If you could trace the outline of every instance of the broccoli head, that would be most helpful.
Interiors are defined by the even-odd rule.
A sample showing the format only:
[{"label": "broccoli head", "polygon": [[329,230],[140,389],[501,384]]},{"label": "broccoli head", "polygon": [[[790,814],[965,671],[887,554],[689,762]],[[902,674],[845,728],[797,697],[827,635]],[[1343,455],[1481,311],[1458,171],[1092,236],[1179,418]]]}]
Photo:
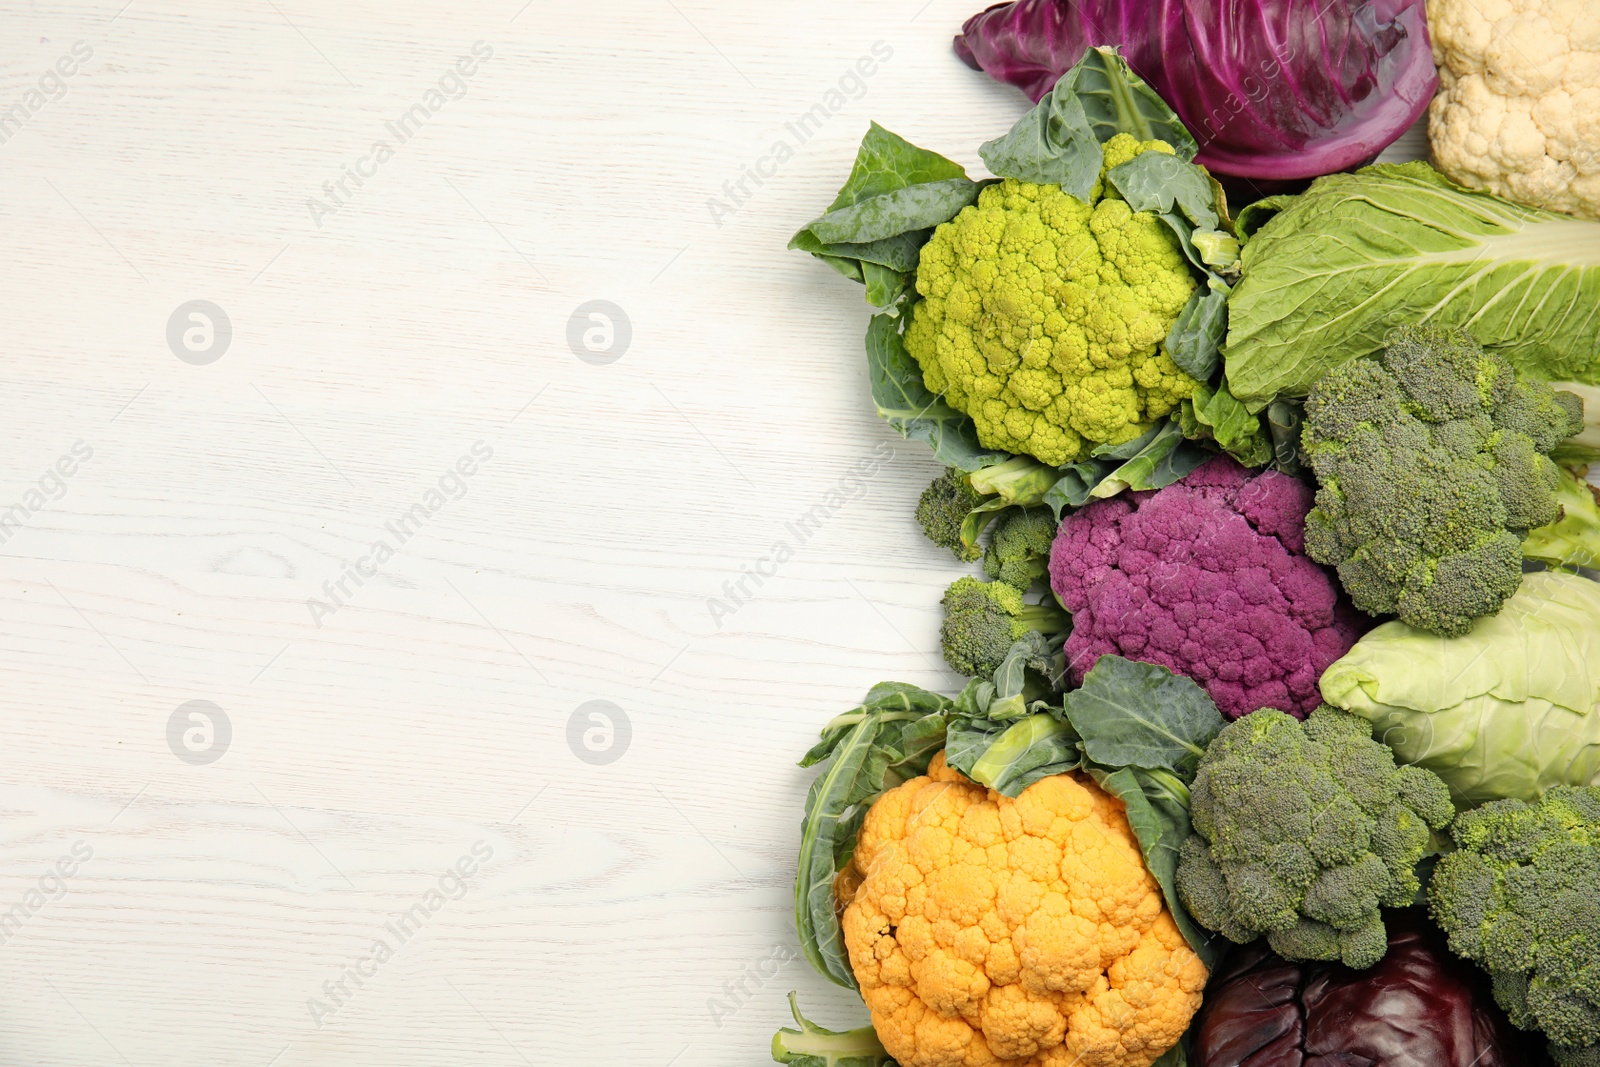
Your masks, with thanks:
[{"label": "broccoli head", "polygon": [[1517,1027],[1542,1030],[1558,1063],[1571,1067],[1600,1064],[1600,878],[1600,787],[1557,785],[1532,805],[1520,800],[1496,800],[1459,816],[1450,831],[1459,849],[1440,858],[1427,894],[1433,919],[1448,936],[1450,949],[1482,966],[1492,977],[1495,997]]},{"label": "broccoli head", "polygon": [[[1135,212],[1098,182],[1087,203],[1056,187],[1008,179],[984,189],[976,202],[937,228],[921,251],[915,286],[923,298],[915,305],[903,340],[921,367],[927,387],[973,419],[983,446],[1033,456],[1054,467],[1078,459],[1098,443],[1120,444],[1132,440],[1181,404],[1199,384],[1168,357],[1163,342],[1197,286],[1176,236],[1154,212]],[[1147,151],[1174,152],[1167,144],[1118,134],[1104,145],[1106,170]]]},{"label": "broccoli head", "polygon": [[1033,605],[1025,604],[1021,590],[1004,582],[987,582],[965,575],[949,586],[942,601],[945,613],[941,629],[941,640],[945,660],[954,671],[972,677],[986,677],[992,675],[1015,643],[1035,631],[1047,638],[1059,637],[1070,628],[1070,616],[1052,602]]},{"label": "broccoli head", "polygon": [[960,560],[971,563],[983,553],[978,546],[963,539],[963,526],[971,512],[985,501],[985,496],[972,488],[964,473],[954,468],[947,468],[944,473],[935,478],[920,496],[915,515],[926,536],[934,543],[950,550]]},{"label": "broccoli head", "polygon": [[1051,545],[1059,527],[1049,506],[1010,510],[995,528],[984,556],[984,571],[991,578],[1013,586],[1024,593],[1040,578],[1046,576]]},{"label": "broccoli head", "polygon": [[1455,814],[1446,785],[1432,772],[1409,766],[1396,767],[1391,749],[1372,739],[1367,721],[1325,705],[1314,710],[1303,723],[1276,709],[1260,709],[1224,727],[1201,758],[1191,792],[1192,833],[1181,847],[1176,884],[1183,903],[1197,922],[1241,944],[1265,934],[1273,951],[1288,959],[1338,960],[1356,969],[1369,967],[1383,957],[1389,942],[1379,908],[1409,905],[1420,888],[1415,866],[1428,850],[1432,829],[1443,829]]},{"label": "broccoli head", "polygon": [[1521,540],[1528,531],[1559,519],[1559,472],[1547,455],[1563,439],[1582,429],[1581,401],[1542,382],[1519,378],[1505,358],[1478,345],[1465,330],[1404,326],[1392,332],[1377,358],[1352,361],[1329,373],[1313,387],[1305,405],[1302,445],[1321,487],[1305,524],[1306,551],[1316,561],[1334,566],[1356,607],[1372,615],[1395,614],[1416,628],[1451,637],[1463,635],[1476,617],[1494,614],[1521,583]]}]

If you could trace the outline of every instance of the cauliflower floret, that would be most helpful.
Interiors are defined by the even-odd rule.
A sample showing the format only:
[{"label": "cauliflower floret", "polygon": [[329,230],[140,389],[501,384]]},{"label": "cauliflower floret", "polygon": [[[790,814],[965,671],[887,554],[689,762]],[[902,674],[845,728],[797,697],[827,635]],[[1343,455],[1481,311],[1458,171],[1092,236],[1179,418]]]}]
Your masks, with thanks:
[{"label": "cauliflower floret", "polygon": [[1429,0],[1428,9],[1435,59],[1440,68],[1440,89],[1430,107],[1430,137],[1434,159],[1439,169],[1456,181],[1522,203],[1600,220],[1600,23],[1589,0]]},{"label": "cauliflower floret", "polygon": [[885,793],[868,811],[849,870],[856,872],[841,923],[853,970],[882,1044],[902,1067],[1147,1067],[1178,1040],[1201,1001],[1207,970],[1176,928],[1119,802],[1077,774],[1043,778],[1013,799],[983,788],[947,766],[941,752],[926,774]]},{"label": "cauliflower floret", "polygon": [[[1197,286],[1175,237],[1153,213],[1133,211],[1100,182],[1087,204],[1056,187],[1008,179],[981,192],[978,202],[938,228],[921,253],[916,286],[924,299],[915,306],[905,337],[906,348],[920,363],[927,386],[974,419],[983,446],[1031,455],[1052,466],[1074,461],[1097,443],[1121,444],[1134,438],[1192,394],[1197,383],[1165,353],[1162,342]],[[1169,145],[1119,134],[1104,145],[1106,170],[1147,151],[1173,152]]]}]

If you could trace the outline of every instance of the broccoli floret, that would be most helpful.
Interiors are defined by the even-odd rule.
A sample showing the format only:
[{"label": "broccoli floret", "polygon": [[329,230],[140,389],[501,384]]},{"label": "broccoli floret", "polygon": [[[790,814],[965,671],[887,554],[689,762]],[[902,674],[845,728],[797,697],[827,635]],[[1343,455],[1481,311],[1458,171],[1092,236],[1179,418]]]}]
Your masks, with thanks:
[{"label": "broccoli floret", "polygon": [[984,572],[991,578],[1013,586],[1024,592],[1047,573],[1050,549],[1059,526],[1049,507],[1038,507],[1010,511],[996,527],[984,557]]},{"label": "broccoli floret", "polygon": [[1391,749],[1373,740],[1367,721],[1323,704],[1302,723],[1270,707],[1248,714],[1222,729],[1201,759],[1191,792],[1192,834],[1181,848],[1176,881],[1182,902],[1198,923],[1242,944],[1265,934],[1274,951],[1288,959],[1339,959],[1352,968],[1366,968],[1383,958],[1388,943],[1379,908],[1409,905],[1420,887],[1414,869],[1430,845],[1430,829],[1443,829],[1455,814],[1446,786],[1431,771],[1395,765]]},{"label": "broccoli floret", "polygon": [[945,614],[941,630],[941,640],[945,660],[954,671],[971,677],[985,677],[994,673],[1014,643],[1034,630],[1049,639],[1065,634],[1070,627],[1070,616],[1052,602],[1030,605],[1025,603],[1022,592],[1005,582],[985,582],[966,575],[950,585],[943,599]]},{"label": "broccoli floret", "polygon": [[982,550],[974,543],[966,543],[962,537],[962,528],[968,516],[986,498],[970,486],[964,473],[954,468],[948,468],[921,493],[915,515],[925,534],[932,542],[948,549],[960,560],[969,563],[979,558]]},{"label": "broccoli floret", "polygon": [[1559,471],[1547,456],[1558,442],[1582,429],[1581,401],[1542,382],[1520,379],[1502,356],[1482,349],[1464,330],[1404,326],[1392,332],[1378,358],[1353,361],[1326,375],[1312,390],[1305,407],[1303,448],[1321,486],[1306,524],[1306,550],[1315,561],[1334,566],[1357,608],[1374,615],[1395,614],[1414,627],[1451,637],[1463,635],[1476,617],[1494,614],[1521,583],[1521,539],[1531,529],[1559,519]]},{"label": "broccoli floret", "polygon": [[1568,1067],[1600,1063],[1600,898],[1600,787],[1557,785],[1532,805],[1520,800],[1496,800],[1457,817],[1450,831],[1459,849],[1440,859],[1429,886],[1428,899],[1433,918],[1448,936],[1451,950],[1479,964],[1491,974],[1496,998],[1516,1026],[1544,1031],[1556,1061]]}]

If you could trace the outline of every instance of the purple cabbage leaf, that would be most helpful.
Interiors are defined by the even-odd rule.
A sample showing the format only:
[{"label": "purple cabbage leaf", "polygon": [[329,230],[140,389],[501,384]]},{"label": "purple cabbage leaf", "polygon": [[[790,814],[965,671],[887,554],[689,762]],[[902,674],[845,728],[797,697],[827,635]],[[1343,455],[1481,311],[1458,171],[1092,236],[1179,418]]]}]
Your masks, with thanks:
[{"label": "purple cabbage leaf", "polygon": [[1423,0],[1016,0],[994,6],[968,19],[953,45],[966,63],[1018,88],[1038,102],[1091,46],[1119,45],[1130,67],[1170,104],[1200,145],[1195,161],[1220,174],[1263,181],[1294,181],[1343,170],[1369,161],[1412,125],[1425,110],[1437,85]]}]

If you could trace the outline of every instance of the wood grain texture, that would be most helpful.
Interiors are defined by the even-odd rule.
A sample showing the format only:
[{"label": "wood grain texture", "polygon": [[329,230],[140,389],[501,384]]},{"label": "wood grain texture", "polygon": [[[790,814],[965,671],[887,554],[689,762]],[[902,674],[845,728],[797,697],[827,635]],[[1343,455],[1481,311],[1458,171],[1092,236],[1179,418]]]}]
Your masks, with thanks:
[{"label": "wood grain texture", "polygon": [[[746,6],[698,0],[428,4],[44,0],[0,15],[0,113],[81,40],[93,54],[0,148],[0,318],[11,326],[0,394],[0,513],[28,495],[77,441],[93,455],[0,544],[5,750],[0,775],[0,1065],[127,1065],[742,1064],[762,1061],[791,987],[824,1023],[860,1023],[861,1005],[792,962],[791,859],[807,776],[792,765],[821,723],[883,677],[952,688],[936,652],[937,597],[960,569],[918,536],[910,511],[935,465],[877,422],[866,399],[860,291],[782,246],[836,189],[869,118],[964,161],[1023,110],[1017,96],[959,65],[947,47],[968,0]],[[479,442],[493,455],[330,616],[307,607]],[[792,156],[721,218],[708,207],[881,41],[894,52]],[[308,208],[479,43],[493,53],[332,212]],[[340,1005],[327,991],[476,844],[492,857]],[[165,337],[174,308],[196,298],[220,304],[234,328],[229,350],[206,367],[177,360]],[[620,304],[633,325],[631,346],[606,366],[578,360],[565,341],[569,315],[593,298]],[[168,749],[168,717],[191,699],[222,707],[233,739],[217,762],[190,766]],[[633,733],[622,758],[595,767],[568,748],[568,718],[595,698],[624,708]],[[784,540],[794,552],[731,616],[715,618],[706,605]],[[854,495],[802,542],[786,527],[844,486]],[[884,448],[894,459],[859,485],[850,470]]]}]

